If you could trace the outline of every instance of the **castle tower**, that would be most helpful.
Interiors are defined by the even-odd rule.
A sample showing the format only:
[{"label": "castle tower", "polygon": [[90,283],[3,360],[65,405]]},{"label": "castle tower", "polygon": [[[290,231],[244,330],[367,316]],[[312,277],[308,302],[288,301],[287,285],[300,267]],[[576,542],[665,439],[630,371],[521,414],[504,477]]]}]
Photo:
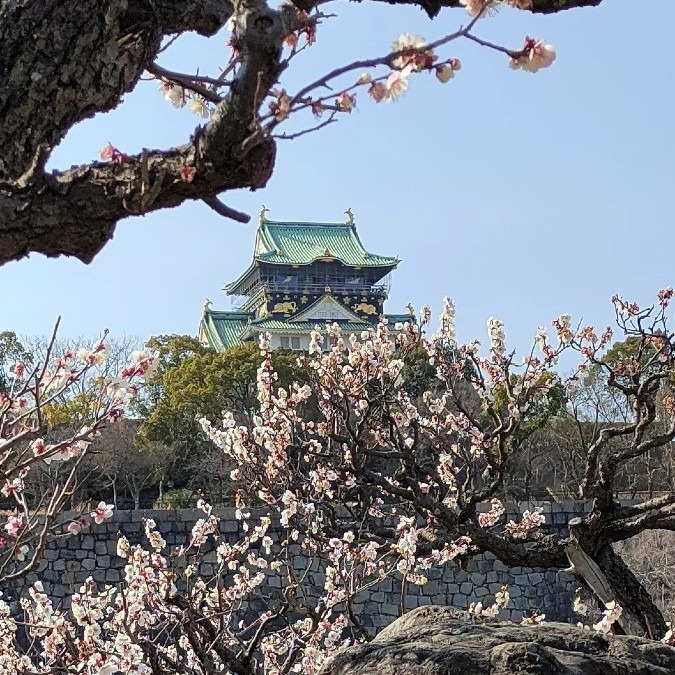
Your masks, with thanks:
[{"label": "castle tower", "polygon": [[384,315],[384,306],[389,290],[389,275],[398,265],[400,259],[372,254],[366,251],[359,238],[351,210],[347,211],[348,220],[344,223],[307,223],[270,221],[266,217],[267,209],[263,208],[257,232],[252,262],[239,278],[225,287],[226,293],[232,297],[233,311],[212,311],[209,302],[205,304],[199,332],[200,341],[218,351],[251,340],[257,341],[260,333],[269,332],[272,337],[272,347],[300,350],[308,349],[311,330],[337,322],[347,334],[371,328],[384,316],[392,327],[397,323],[411,320],[410,314]]}]

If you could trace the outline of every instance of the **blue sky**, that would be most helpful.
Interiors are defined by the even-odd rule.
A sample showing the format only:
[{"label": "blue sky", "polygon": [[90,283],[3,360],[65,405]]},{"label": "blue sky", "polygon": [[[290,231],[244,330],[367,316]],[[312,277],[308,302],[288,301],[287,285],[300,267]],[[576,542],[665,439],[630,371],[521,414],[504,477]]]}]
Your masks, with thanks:
[{"label": "blue sky", "polygon": [[[353,209],[364,245],[375,253],[398,255],[404,260],[394,275],[389,311],[401,311],[407,302],[438,308],[441,296],[451,295],[457,303],[459,339],[484,338],[486,318],[493,315],[505,320],[509,345],[526,349],[536,329],[564,311],[598,325],[611,320],[610,297],[615,291],[646,303],[660,287],[675,284],[671,257],[675,248],[673,166],[675,103],[673,85],[675,2],[654,0],[647,15],[639,0],[606,0],[598,7],[541,17],[510,10],[480,22],[476,34],[507,46],[520,47],[525,34],[544,38],[558,49],[554,66],[535,75],[509,70],[506,57],[466,42],[455,42],[441,54],[461,58],[464,69],[446,86],[426,74],[413,78],[408,93],[396,103],[376,105],[360,95],[356,112],[321,132],[280,144],[276,172],[265,190],[224,194],[225,203],[255,216],[248,226],[225,220],[196,203],[120,222],[114,239],[90,265],[67,259],[47,259],[37,255],[0,267],[0,289],[3,299],[0,327],[24,334],[46,334],[61,313],[63,336],[97,335],[103,327],[144,338],[161,333],[196,333],[204,297],[212,298],[215,308],[230,308],[221,286],[237,277],[250,261],[257,213],[264,202],[272,219],[340,221],[347,206]],[[340,15],[319,28],[317,44],[294,62],[283,83],[290,92],[329,69],[353,60],[385,54],[391,40],[406,30],[433,40],[453,30],[466,18],[462,11],[447,11],[431,22],[418,10],[379,4],[336,3],[332,10]],[[52,168],[90,161],[108,140],[125,152],[182,143],[199,120],[188,112],[175,110],[159,96],[155,83],[144,83],[115,110],[75,127],[53,154]],[[210,40],[185,35],[159,63],[188,72],[198,66],[205,73],[227,57],[223,35]]]}]

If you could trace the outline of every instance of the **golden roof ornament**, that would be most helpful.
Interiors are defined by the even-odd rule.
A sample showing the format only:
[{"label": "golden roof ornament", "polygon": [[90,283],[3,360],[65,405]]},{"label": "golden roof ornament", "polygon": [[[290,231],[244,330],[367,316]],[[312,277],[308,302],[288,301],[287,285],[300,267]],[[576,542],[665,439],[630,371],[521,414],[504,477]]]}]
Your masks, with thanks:
[{"label": "golden roof ornament", "polygon": [[266,215],[269,211],[270,210],[264,206],[266,205],[263,204],[259,214],[259,225],[261,225],[267,220]]},{"label": "golden roof ornament", "polygon": [[207,298],[206,298],[202,308],[202,316],[204,316],[208,313],[210,312],[210,306],[212,305],[212,301],[211,301]]},{"label": "golden roof ornament", "polygon": [[356,224],[355,223],[354,215],[350,207],[344,212],[347,216],[347,224],[352,225]]}]

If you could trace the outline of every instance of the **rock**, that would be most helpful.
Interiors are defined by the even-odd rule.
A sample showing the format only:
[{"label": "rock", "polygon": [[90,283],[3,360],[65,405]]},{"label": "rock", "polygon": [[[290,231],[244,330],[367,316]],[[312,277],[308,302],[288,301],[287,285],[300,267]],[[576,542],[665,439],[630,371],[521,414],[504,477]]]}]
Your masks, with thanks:
[{"label": "rock", "polygon": [[473,623],[466,613],[447,607],[425,606],[408,613],[385,628],[372,642],[343,651],[324,667],[320,675],[670,675],[675,674],[675,648],[641,638],[624,636],[606,636],[560,623],[545,623],[534,627],[489,620]]}]

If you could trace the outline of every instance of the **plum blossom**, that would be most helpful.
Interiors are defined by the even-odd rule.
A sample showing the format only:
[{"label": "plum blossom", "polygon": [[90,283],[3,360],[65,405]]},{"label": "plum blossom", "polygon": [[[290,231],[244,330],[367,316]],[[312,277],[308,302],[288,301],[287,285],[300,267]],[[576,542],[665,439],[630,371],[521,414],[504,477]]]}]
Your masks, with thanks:
[{"label": "plum blossom", "polygon": [[612,626],[622,614],[622,608],[616,601],[611,601],[606,603],[601,620],[592,626],[594,630],[602,634],[608,634],[611,630]]},{"label": "plum blossom", "polygon": [[556,58],[556,52],[553,46],[539,39],[526,37],[525,41],[525,45],[522,51],[510,58],[510,67],[513,69],[521,69],[531,73],[534,73],[543,68],[546,68],[552,65]]},{"label": "plum blossom", "polygon": [[546,615],[541,613],[537,610],[535,610],[530,613],[530,615],[525,617],[521,622],[522,625],[537,625],[545,622]]},{"label": "plum blossom", "polygon": [[159,89],[165,99],[171,102],[174,107],[181,108],[185,106],[187,100],[185,90],[180,86],[165,80],[159,80]]},{"label": "plum blossom", "polygon": [[503,356],[506,350],[505,339],[505,334],[503,328],[503,322],[493,317],[490,317],[487,322],[491,348],[497,356]]},{"label": "plum blossom", "polygon": [[6,481],[5,485],[2,487],[1,492],[3,496],[8,497],[19,494],[24,488],[24,484],[23,480],[19,477]]},{"label": "plum blossom", "polygon": [[386,100],[387,96],[387,89],[386,85],[381,82],[373,82],[369,88],[368,93],[376,103]]},{"label": "plum blossom", "polygon": [[396,53],[403,52],[392,60],[392,67],[398,70],[408,70],[408,72],[417,72],[426,69],[430,69],[437,58],[432,49],[425,49],[428,44],[424,38],[418,35],[414,35],[407,33],[403,33],[399,38],[392,43],[392,52]]},{"label": "plum blossom", "polygon": [[16,538],[23,529],[25,525],[23,520],[23,516],[8,516],[7,522],[4,526],[5,530],[11,537]]},{"label": "plum blossom", "polygon": [[460,0],[460,4],[464,6],[471,17],[475,17],[482,13],[482,16],[489,16],[495,14],[499,9],[499,4],[498,0]]},{"label": "plum blossom", "polygon": [[408,76],[410,72],[409,66],[401,71],[392,71],[386,82],[386,91],[385,100],[394,101],[405,93],[408,88]]},{"label": "plum blossom", "polygon": [[505,508],[500,500],[493,498],[491,502],[491,507],[489,511],[485,513],[478,513],[478,522],[480,527],[485,528],[491,527],[497,524],[505,511]]},{"label": "plum blossom", "polygon": [[518,533],[522,534],[540,527],[545,524],[546,520],[542,507],[536,507],[531,513],[529,510],[523,511],[520,523],[510,520],[505,526],[505,532],[513,535]]},{"label": "plum blossom", "polygon": [[106,342],[100,341],[94,345],[92,349],[88,349],[84,347],[79,348],[76,355],[79,360],[80,360],[86,364],[102,366],[105,362],[107,358],[109,348]]},{"label": "plum blossom", "polygon": [[356,104],[356,94],[350,94],[346,92],[341,92],[338,96],[336,100],[336,105],[340,111],[350,113],[354,108]]},{"label": "plum blossom", "polygon": [[112,517],[114,509],[114,505],[107,504],[103,501],[100,501],[96,509],[89,514],[93,519],[96,524],[101,524]]},{"label": "plum blossom", "polygon": [[194,95],[189,105],[190,111],[196,114],[205,119],[208,119],[210,116],[210,109],[207,103],[203,97],[198,95]]},{"label": "plum blossom", "polygon": [[68,524],[67,529],[68,533],[72,535],[78,535],[81,531],[89,526],[89,521],[85,518],[81,518],[78,520],[72,521]]}]

